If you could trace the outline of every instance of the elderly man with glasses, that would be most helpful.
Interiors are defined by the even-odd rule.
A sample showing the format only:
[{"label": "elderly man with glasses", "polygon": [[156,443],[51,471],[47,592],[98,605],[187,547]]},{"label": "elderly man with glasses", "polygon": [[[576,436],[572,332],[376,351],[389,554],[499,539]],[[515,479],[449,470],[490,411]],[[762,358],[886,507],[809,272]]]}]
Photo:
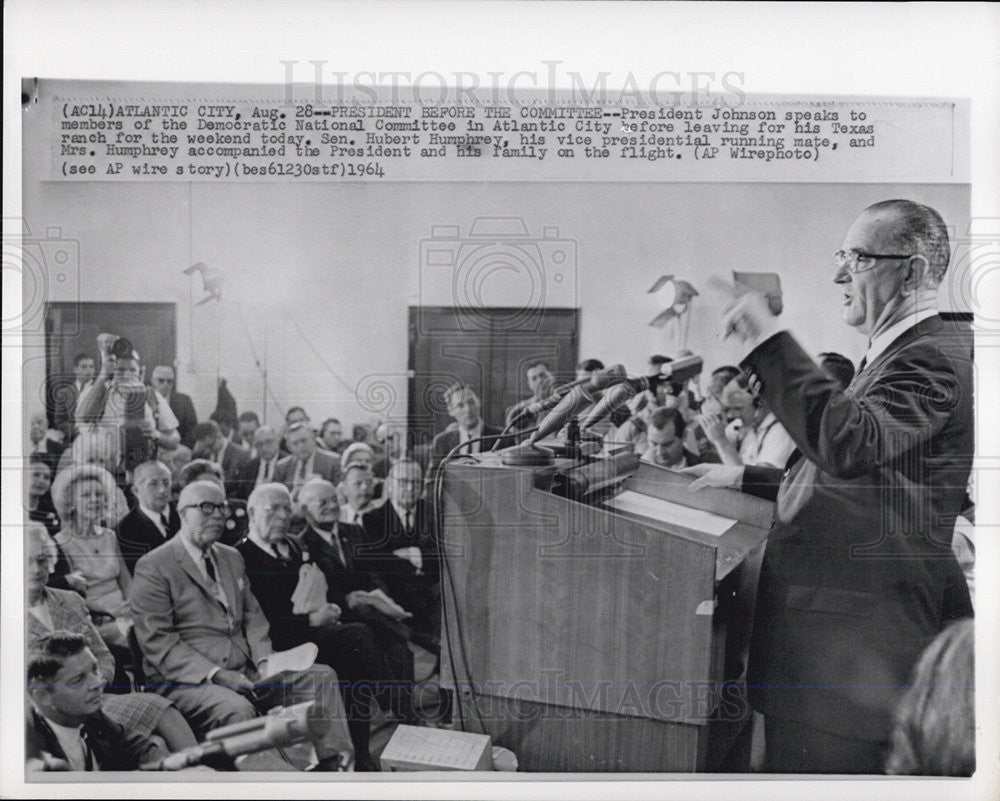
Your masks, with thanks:
[{"label": "elderly man with glasses", "polygon": [[[237,550],[219,543],[228,507],[223,491],[215,482],[195,481],[184,488],[178,503],[182,526],[176,536],[140,559],[137,563],[131,596],[136,635],[143,654],[147,685],[175,703],[201,737],[214,728],[252,719],[270,707],[316,700],[331,725],[324,733],[316,732],[313,743],[320,770],[342,770],[353,752],[335,671],[324,665],[314,665],[305,671],[270,674],[267,661],[273,653],[268,622],[252,593],[243,558]],[[299,757],[295,766],[304,766],[310,757]]]},{"label": "elderly man with glasses", "polygon": [[782,329],[763,297],[751,293],[736,299],[723,318],[725,330],[742,339],[747,354],[741,365],[798,447],[783,467],[702,466],[687,469],[700,476],[693,486],[731,486],[776,499],[776,522],[768,540],[760,575],[747,679],[752,706],[765,716],[765,769],[771,772],[880,773],[897,703],[923,647],[952,620],[973,614],[964,577],[949,545],[965,493],[974,447],[970,332],[946,324],[937,313],[937,292],[949,262],[949,239],[943,219],[935,210],[909,200],[889,200],[868,207],[851,226],[835,258],[842,319],[870,342],[858,373],[846,389],[814,363],[792,335]]}]

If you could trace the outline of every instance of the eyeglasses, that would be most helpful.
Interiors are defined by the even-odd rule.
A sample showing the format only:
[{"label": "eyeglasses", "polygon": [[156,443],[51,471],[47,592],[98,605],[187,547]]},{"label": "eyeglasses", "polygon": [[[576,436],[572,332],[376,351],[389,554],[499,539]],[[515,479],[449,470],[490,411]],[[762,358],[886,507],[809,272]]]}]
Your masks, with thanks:
[{"label": "eyeglasses", "polygon": [[181,507],[181,511],[192,508],[198,508],[203,515],[210,516],[216,511],[221,512],[223,516],[227,516],[231,509],[229,502],[215,503],[209,501],[205,501],[197,504],[192,504]]},{"label": "eyeglasses", "polygon": [[834,259],[838,269],[845,268],[852,274],[858,274],[873,269],[881,260],[902,260],[911,258],[914,254],[872,254],[856,250],[841,250],[834,252]]}]

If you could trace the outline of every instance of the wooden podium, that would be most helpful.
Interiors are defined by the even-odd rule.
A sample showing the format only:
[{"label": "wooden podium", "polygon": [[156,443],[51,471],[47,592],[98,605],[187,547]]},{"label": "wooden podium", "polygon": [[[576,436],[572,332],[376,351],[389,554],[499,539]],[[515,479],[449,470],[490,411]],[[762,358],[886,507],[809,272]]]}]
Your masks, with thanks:
[{"label": "wooden podium", "polygon": [[521,770],[552,772],[683,772],[739,769],[732,746],[750,719],[742,678],[763,543],[771,524],[773,504],[730,490],[687,491],[689,477],[634,460],[598,492],[557,494],[577,464],[565,458],[548,467],[505,467],[497,454],[484,454],[446,465],[443,491],[444,607],[442,681],[456,691],[455,727],[486,734],[517,755]]}]

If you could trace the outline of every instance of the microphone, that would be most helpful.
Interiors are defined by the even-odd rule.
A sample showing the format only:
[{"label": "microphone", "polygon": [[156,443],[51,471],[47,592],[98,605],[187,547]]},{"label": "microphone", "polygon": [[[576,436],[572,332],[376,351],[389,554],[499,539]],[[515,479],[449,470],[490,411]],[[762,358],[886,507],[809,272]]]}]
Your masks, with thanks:
[{"label": "microphone", "polygon": [[576,387],[587,385],[600,375],[607,373],[615,373],[619,371],[624,375],[624,367],[620,365],[615,365],[592,376],[588,376],[559,386],[550,395],[545,398],[534,401],[522,408],[511,420],[511,425],[527,417],[536,415],[554,408],[568,394]]},{"label": "microphone", "polygon": [[315,741],[323,736],[332,726],[331,716],[318,702],[310,701],[287,707],[278,707],[263,716],[216,729],[208,733],[205,742],[169,755],[158,761],[141,766],[141,770],[174,771],[224,758],[232,759],[243,755],[294,744],[307,740]]},{"label": "microphone", "polygon": [[581,431],[593,426],[643,391],[655,390],[660,384],[685,381],[699,374],[702,370],[703,360],[698,356],[690,356],[662,365],[660,374],[646,377],[626,379],[609,390],[605,394],[581,423]]},{"label": "microphone", "polygon": [[596,401],[595,393],[626,379],[625,369],[620,363],[597,373],[571,389],[555,406],[549,414],[542,420],[537,429],[530,437],[529,444],[533,444],[539,440],[561,429],[566,422]]}]

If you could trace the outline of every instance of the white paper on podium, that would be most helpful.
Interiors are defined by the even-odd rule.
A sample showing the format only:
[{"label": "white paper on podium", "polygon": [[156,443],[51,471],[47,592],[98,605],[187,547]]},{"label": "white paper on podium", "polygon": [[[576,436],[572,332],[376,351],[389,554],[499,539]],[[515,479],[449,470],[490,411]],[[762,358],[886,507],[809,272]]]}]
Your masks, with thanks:
[{"label": "white paper on podium", "polygon": [[702,510],[694,509],[671,502],[649,496],[631,490],[627,490],[607,501],[606,505],[619,510],[695,530],[715,536],[720,536],[730,529],[738,521]]}]

